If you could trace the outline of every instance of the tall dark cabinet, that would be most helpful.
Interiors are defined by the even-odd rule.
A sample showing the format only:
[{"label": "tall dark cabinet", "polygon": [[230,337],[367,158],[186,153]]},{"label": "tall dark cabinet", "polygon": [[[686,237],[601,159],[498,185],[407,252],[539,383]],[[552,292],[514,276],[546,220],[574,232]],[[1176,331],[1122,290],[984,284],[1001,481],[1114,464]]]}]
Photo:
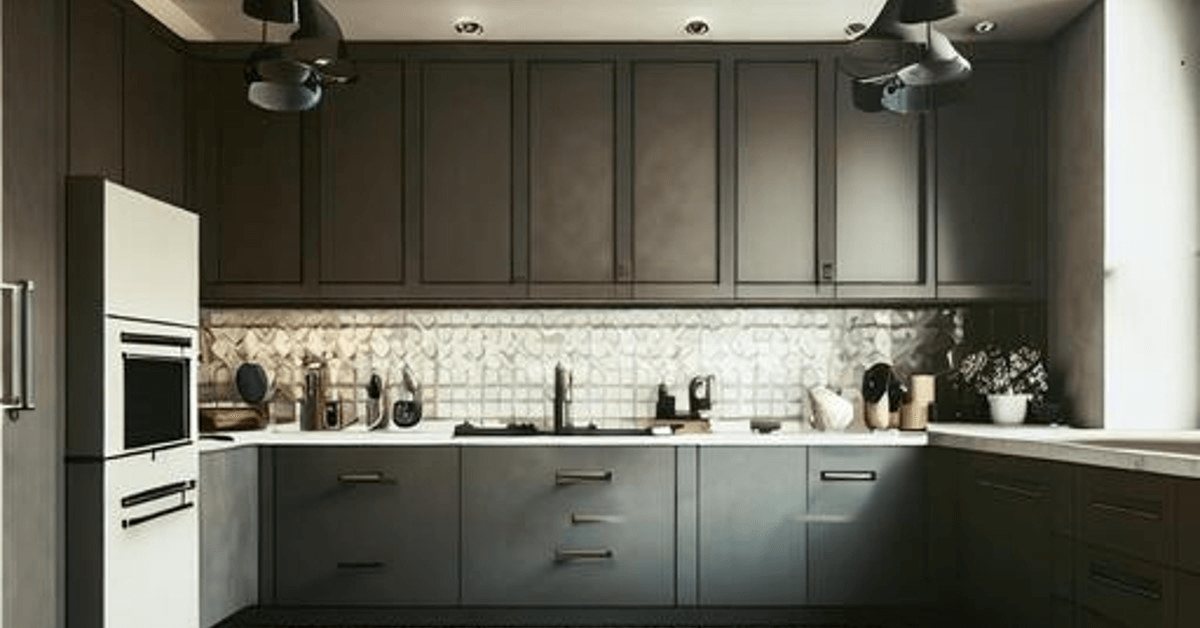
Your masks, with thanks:
[{"label": "tall dark cabinet", "polygon": [[70,0],[69,5],[68,34],[69,38],[68,101],[69,171],[78,174],[99,174],[117,181],[123,181],[123,118],[122,114],[123,86],[124,17],[121,9],[107,0]]},{"label": "tall dark cabinet", "polygon": [[165,40],[163,35],[145,28],[129,26],[125,31],[123,127],[124,153],[124,185],[177,205],[183,205],[185,198],[185,57],[182,49]]}]

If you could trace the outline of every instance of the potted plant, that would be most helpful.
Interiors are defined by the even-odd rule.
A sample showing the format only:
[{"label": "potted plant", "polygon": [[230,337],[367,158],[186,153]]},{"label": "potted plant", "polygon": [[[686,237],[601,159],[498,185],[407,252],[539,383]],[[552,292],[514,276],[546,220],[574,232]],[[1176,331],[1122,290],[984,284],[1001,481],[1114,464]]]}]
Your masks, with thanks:
[{"label": "potted plant", "polygon": [[965,387],[987,398],[993,422],[1000,424],[1016,424],[1024,421],[1030,399],[1039,399],[1048,391],[1048,376],[1044,360],[1040,351],[1025,344],[1009,348],[990,346],[970,354],[963,359],[958,369],[959,378]]}]

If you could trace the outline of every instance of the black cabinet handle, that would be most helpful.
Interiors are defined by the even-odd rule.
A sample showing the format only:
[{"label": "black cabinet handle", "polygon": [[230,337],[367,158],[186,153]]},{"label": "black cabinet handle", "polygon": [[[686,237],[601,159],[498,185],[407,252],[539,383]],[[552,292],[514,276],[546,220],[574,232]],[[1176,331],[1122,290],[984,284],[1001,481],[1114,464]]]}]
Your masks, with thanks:
[{"label": "black cabinet handle", "polygon": [[122,520],[122,528],[126,529],[134,527],[162,517],[194,507],[195,502],[186,502],[146,515]]},{"label": "black cabinet handle", "polygon": [[872,482],[876,480],[877,476],[875,471],[820,471],[820,477],[822,481],[842,481],[865,482]]},{"label": "black cabinet handle", "polygon": [[555,471],[555,482],[560,485],[590,483],[611,483],[615,474],[612,469],[598,470],[560,470]]},{"label": "black cabinet handle", "polygon": [[1161,513],[1099,501],[1094,501],[1089,504],[1093,509],[1112,514],[1124,515],[1151,521],[1157,521],[1162,519]]},{"label": "black cabinet handle", "polygon": [[1032,489],[1005,483],[984,479],[977,479],[976,484],[982,487],[1030,499],[1038,500],[1043,499],[1046,495],[1046,491],[1042,490]]},{"label": "black cabinet handle", "polygon": [[340,570],[375,570],[385,568],[385,563],[381,561],[341,561],[337,563],[337,568]]},{"label": "black cabinet handle", "polygon": [[183,494],[187,491],[196,488],[196,480],[188,480],[166,484],[122,497],[120,503],[123,508],[128,508],[167,497],[177,494]]},{"label": "black cabinet handle", "polygon": [[1104,573],[1102,566],[1093,563],[1089,567],[1089,579],[1099,585],[1121,593],[1155,601],[1159,601],[1163,598],[1157,583],[1147,581],[1148,586],[1137,583],[1127,582],[1125,578]]},{"label": "black cabinet handle", "polygon": [[572,513],[570,517],[570,521],[573,525],[588,524],[611,523],[620,523],[624,519],[619,515],[587,514],[580,513]]},{"label": "black cabinet handle", "polygon": [[344,484],[389,484],[395,482],[385,476],[384,472],[375,471],[373,472],[355,472],[339,473],[337,477],[338,481]]},{"label": "black cabinet handle", "polygon": [[556,550],[555,561],[560,563],[582,561],[608,560],[613,558],[613,550],[606,548],[601,548],[597,549],[560,549]]}]

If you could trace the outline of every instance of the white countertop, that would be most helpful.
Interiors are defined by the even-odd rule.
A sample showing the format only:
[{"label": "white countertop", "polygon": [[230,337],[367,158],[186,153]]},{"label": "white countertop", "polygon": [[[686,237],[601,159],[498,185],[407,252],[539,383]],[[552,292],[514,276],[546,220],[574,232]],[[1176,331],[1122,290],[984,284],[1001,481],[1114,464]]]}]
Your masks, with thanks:
[{"label": "white countertop", "polygon": [[[341,431],[301,431],[294,427],[224,433],[233,440],[200,440],[202,453],[252,446],[922,446],[926,445],[1195,478],[1200,478],[1200,431],[1170,431],[1086,430],[1067,427],[1027,426],[1001,426],[986,424],[931,424],[928,432],[874,431],[826,432],[803,429],[785,422],[784,429],[767,435],[750,432],[749,421],[715,421],[713,433],[640,436],[453,436],[454,420],[426,421],[412,428],[369,431],[355,425]],[[1196,444],[1195,453],[1156,451],[1104,445],[1104,441],[1138,440]]]}]

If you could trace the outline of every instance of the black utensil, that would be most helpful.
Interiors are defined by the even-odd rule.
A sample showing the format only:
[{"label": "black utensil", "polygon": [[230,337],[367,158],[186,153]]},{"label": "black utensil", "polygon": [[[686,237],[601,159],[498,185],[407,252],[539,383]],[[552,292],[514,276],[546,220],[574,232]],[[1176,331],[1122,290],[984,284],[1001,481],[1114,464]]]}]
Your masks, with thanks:
[{"label": "black utensil", "polygon": [[865,401],[871,404],[879,402],[889,391],[890,383],[894,376],[890,365],[886,363],[876,363],[866,370],[863,377],[862,392]]},{"label": "black utensil", "polygon": [[367,385],[367,393],[369,398],[375,400],[380,398],[382,394],[382,382],[380,376],[377,374],[372,374]]}]

